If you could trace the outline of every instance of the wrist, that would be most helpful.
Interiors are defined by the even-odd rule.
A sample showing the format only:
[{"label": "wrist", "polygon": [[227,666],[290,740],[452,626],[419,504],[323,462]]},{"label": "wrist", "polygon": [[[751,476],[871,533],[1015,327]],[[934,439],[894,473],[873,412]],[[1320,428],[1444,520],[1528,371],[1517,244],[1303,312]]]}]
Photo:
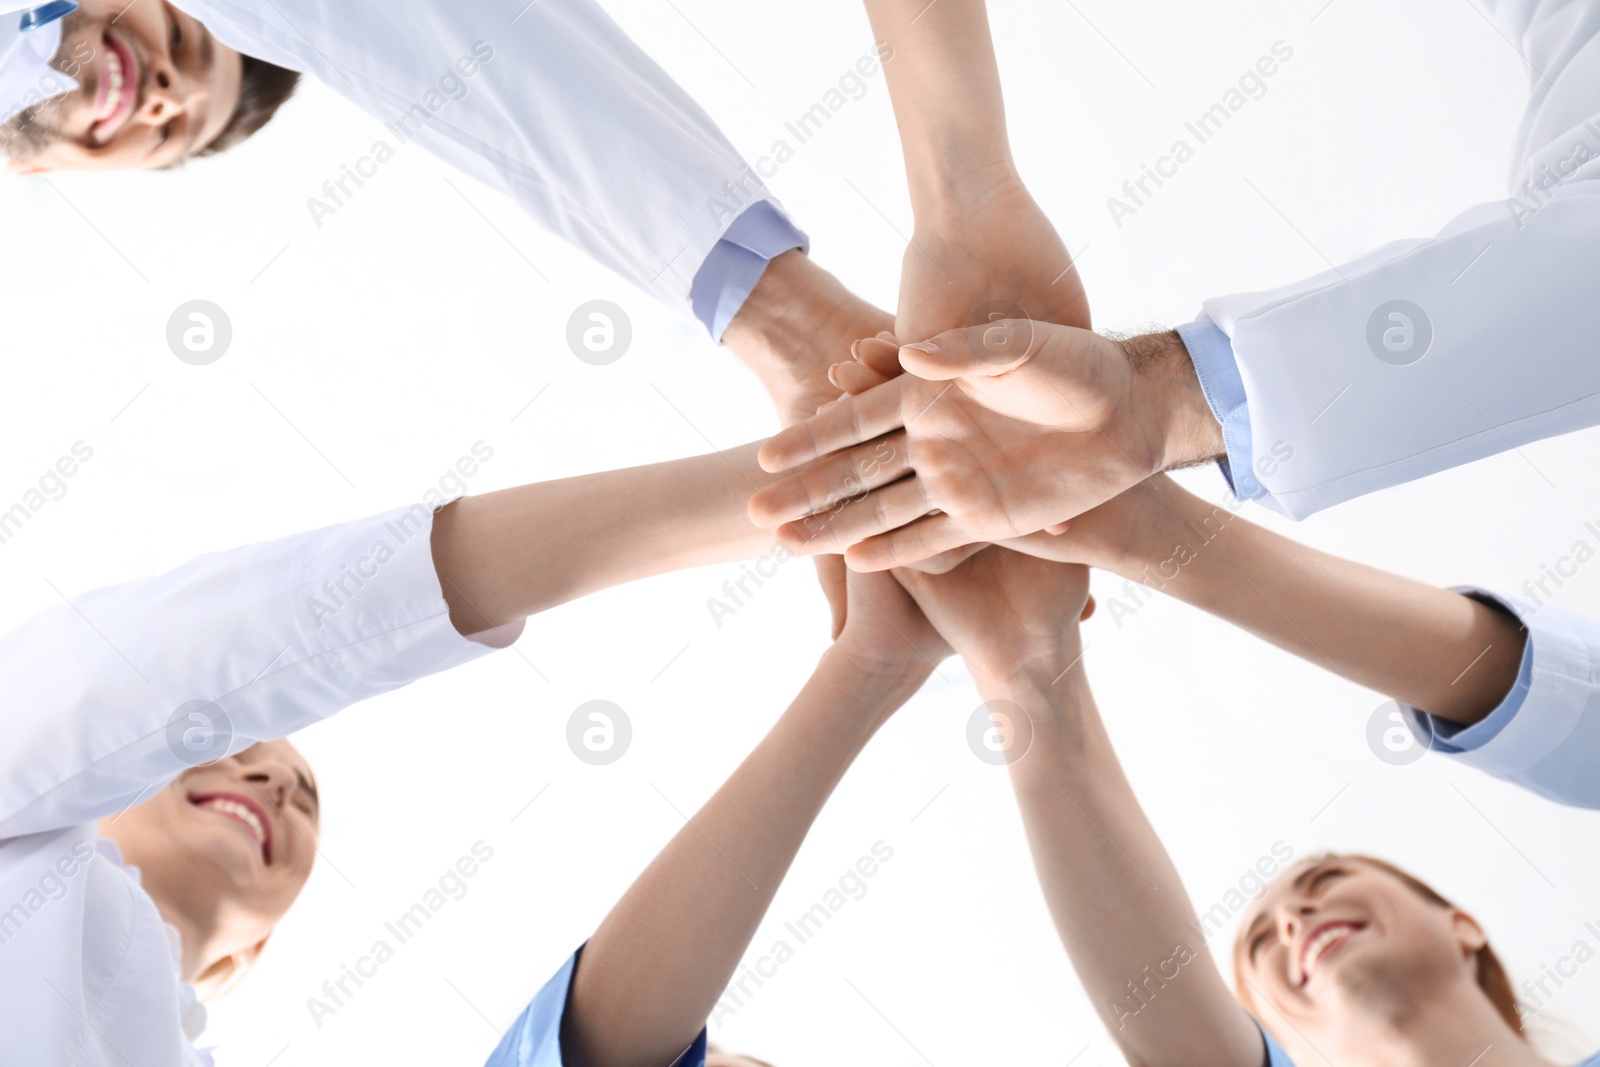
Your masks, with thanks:
[{"label": "wrist", "polygon": [[854,296],[831,274],[815,264],[805,252],[792,248],[770,260],[758,281],[724,332],[723,341],[760,374],[764,369],[787,370],[800,362],[800,348],[790,343],[795,336],[808,336],[817,331],[820,322],[844,313]]},{"label": "wrist", "polygon": [[1029,706],[1020,698],[1027,697],[1049,700],[1064,692],[1063,687],[1073,675],[1082,673],[1083,648],[1077,625],[1075,623],[1059,643],[1020,650],[1013,648],[996,657],[963,656],[968,668],[985,700],[1002,699]]},{"label": "wrist", "polygon": [[[1001,675],[977,676],[978,688],[987,705],[1014,705],[1025,713],[1029,722],[1029,750],[1042,742],[1054,748],[1062,738],[1081,734],[1081,712],[1093,705],[1083,667],[1080,663],[1064,674],[1050,675],[1041,671],[1022,670]],[[1020,759],[1014,765],[1014,770],[1028,765],[1028,760]]]},{"label": "wrist", "polygon": [[933,671],[933,664],[919,656],[911,659],[887,660],[858,650],[851,646],[848,638],[841,638],[824,652],[818,669],[843,683],[864,702],[883,707],[885,717],[921,688]]},{"label": "wrist", "polygon": [[912,150],[908,148],[909,191],[915,223],[922,228],[941,230],[966,227],[983,206],[997,198],[1026,191],[1004,139],[984,149],[974,147],[975,136],[950,135],[938,143],[916,150],[916,158],[911,158]]},{"label": "wrist", "polygon": [[754,289],[724,331],[722,341],[754,372],[775,404],[784,426],[813,415],[820,405],[839,397],[839,390],[828,378],[829,365],[847,359],[852,342],[893,326],[892,319],[851,292],[840,281],[799,250],[791,250],[771,259]]},{"label": "wrist", "polygon": [[1139,500],[1130,501],[1130,518],[1099,560],[1090,563],[1099,569],[1160,591],[1198,557],[1200,549],[1212,543],[1234,515],[1185,491],[1165,479],[1156,478],[1126,492],[1140,494]]},{"label": "wrist", "polygon": [[1134,373],[1134,418],[1139,425],[1153,462],[1151,474],[1219,459],[1226,455],[1221,426],[1209,405],[1185,343],[1175,330],[1123,339],[1119,342]]}]

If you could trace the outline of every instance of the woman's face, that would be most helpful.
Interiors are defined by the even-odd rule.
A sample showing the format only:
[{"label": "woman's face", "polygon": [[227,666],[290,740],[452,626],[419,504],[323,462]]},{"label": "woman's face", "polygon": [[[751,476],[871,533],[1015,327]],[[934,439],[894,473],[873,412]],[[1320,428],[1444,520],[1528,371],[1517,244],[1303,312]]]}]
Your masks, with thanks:
[{"label": "woman's face", "polygon": [[1476,983],[1476,951],[1486,944],[1482,928],[1466,913],[1432,903],[1391,873],[1357,859],[1333,857],[1301,863],[1280,876],[1247,915],[1235,948],[1236,969],[1251,1006],[1264,1025],[1289,1044],[1280,1031],[1302,1036],[1313,1045],[1362,1032],[1431,995],[1452,982]]},{"label": "woman's face", "polygon": [[315,783],[306,761],[288,741],[257,743],[234,756],[186,771],[146,802],[101,822],[101,833],[118,845],[128,863],[139,868],[142,882],[164,909],[178,909],[197,926],[215,930],[220,943],[209,947],[213,956],[249,950],[266,938],[306,884],[315,858],[319,829],[319,804]]}]

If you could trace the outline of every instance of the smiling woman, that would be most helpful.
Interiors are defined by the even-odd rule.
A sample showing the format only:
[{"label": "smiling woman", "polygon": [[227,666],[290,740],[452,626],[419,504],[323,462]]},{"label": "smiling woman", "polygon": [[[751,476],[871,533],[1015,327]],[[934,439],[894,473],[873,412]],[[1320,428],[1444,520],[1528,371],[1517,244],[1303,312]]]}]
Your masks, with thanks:
[{"label": "smiling woman", "polygon": [[[6,1062],[164,1067],[209,1063],[196,1045],[206,1018],[198,997],[222,991],[246,971],[306,883],[318,851],[319,803],[315,778],[285,736],[358,702],[510,645],[528,615],[612,585],[677,569],[756,555],[766,540],[744,515],[749,486],[762,480],[748,446],[697,458],[522,487],[431,507],[426,504],[192,560],[166,574],[89,594],[42,613],[0,642],[0,672],[17,696],[0,708],[0,908],[0,945],[0,1033],[5,1034]],[[37,891],[52,870],[62,878],[59,907]],[[329,587],[342,593],[336,611],[317,606]],[[394,922],[408,934],[425,915],[412,911]],[[477,467],[465,459],[451,469],[463,478]],[[375,543],[387,548],[381,569],[373,561]],[[456,876],[446,875],[438,890],[452,893]],[[422,911],[437,911],[430,889]]]},{"label": "smiling woman", "polygon": [[295,88],[299,75],[223,46],[201,23],[168,3],[123,4],[117,0],[85,0],[79,9],[66,17],[54,66],[76,80],[78,88],[25,109],[0,127],[0,140],[14,173],[28,174],[60,169],[166,168],[195,155],[212,155],[245,140],[267,122]]},{"label": "smiling woman", "polygon": [[1305,1006],[1313,997],[1334,1008],[1322,1025],[1343,1029],[1359,1022],[1346,1016],[1374,1007],[1392,1009],[1413,999],[1402,994],[1408,986],[1442,1000],[1450,992],[1488,1005],[1514,1034],[1524,1034],[1522,1012],[1508,974],[1477,921],[1427,884],[1388,862],[1368,856],[1329,854],[1306,861],[1278,878],[1240,927],[1234,950],[1237,993],[1281,1043],[1296,1050],[1308,1062],[1316,1058],[1317,1022],[1307,1022]]},{"label": "smiling woman", "polygon": [[260,955],[274,926],[281,920],[308,880],[316,853],[320,811],[317,791],[306,759],[286,739],[259,743],[227,758],[185,771],[148,801],[99,821],[101,838],[115,845],[124,863],[140,871],[140,883],[166,922],[177,930],[182,948],[181,967],[203,997],[232,986]]}]

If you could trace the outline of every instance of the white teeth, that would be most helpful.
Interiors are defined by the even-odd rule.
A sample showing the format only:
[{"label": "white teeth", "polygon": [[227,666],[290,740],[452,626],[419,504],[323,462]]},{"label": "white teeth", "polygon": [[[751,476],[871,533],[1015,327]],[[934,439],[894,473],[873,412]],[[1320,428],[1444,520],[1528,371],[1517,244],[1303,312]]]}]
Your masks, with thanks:
[{"label": "white teeth", "polygon": [[1354,933],[1354,927],[1341,924],[1325,930],[1307,944],[1302,953],[1302,974],[1304,979],[1308,979],[1322,956],[1333,943]]},{"label": "white teeth", "polygon": [[121,102],[124,79],[124,74],[120,58],[114,50],[106,49],[106,70],[109,87],[105,103],[97,116],[97,120],[103,120],[115,114]]},{"label": "white teeth", "polygon": [[257,815],[249,808],[223,798],[213,798],[203,802],[200,807],[235,817],[246,824],[260,845],[265,845],[265,831]]}]

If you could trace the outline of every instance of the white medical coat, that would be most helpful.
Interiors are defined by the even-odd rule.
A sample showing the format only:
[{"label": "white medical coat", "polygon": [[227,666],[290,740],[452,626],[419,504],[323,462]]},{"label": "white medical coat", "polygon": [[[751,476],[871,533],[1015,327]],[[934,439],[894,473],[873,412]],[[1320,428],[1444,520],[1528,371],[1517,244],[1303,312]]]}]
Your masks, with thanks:
[{"label": "white medical coat", "polygon": [[410,139],[469,175],[507,193],[541,224],[672,307],[688,312],[690,287],[702,262],[740,212],[772,196],[703,110],[591,0],[438,0],[403,4],[366,0],[174,0],[225,44],[239,51],[315,77],[388,124],[383,137],[393,150]]},{"label": "white medical coat", "polygon": [[1203,329],[1184,330],[1213,409],[1224,424],[1230,478],[1238,493],[1297,519],[1342,501],[1475,460],[1532,441],[1600,423],[1600,6],[1588,0],[1479,0],[1531,65],[1532,94],[1515,144],[1510,197],[1466,209],[1433,238],[1396,241],[1327,272],[1273,290],[1208,299],[1199,325],[1220,328],[1217,345],[1206,344]]},{"label": "white medical coat", "polygon": [[[488,647],[459,636],[450,623],[431,555],[432,510],[422,506],[199,558],[157,577],[96,591],[42,613],[0,641],[0,676],[7,684],[0,710],[0,988],[0,1062],[29,1067],[176,1067],[210,1062],[193,1044],[204,1024],[204,1010],[180,978],[177,936],[95,823],[141,801],[198,760],[183,743],[191,702],[208,701],[225,714],[232,741],[205,756],[214,759],[317,722],[354,703],[487,653]],[[330,600],[326,583],[345,591]]]}]

